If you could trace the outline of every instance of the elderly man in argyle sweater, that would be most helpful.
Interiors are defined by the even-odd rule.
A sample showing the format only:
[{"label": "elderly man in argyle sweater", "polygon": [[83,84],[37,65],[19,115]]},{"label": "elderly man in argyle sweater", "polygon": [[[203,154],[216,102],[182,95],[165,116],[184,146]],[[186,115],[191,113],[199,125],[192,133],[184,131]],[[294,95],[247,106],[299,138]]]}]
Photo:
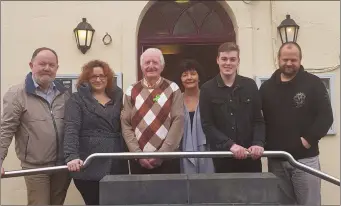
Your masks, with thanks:
[{"label": "elderly man in argyle sweater", "polygon": [[[159,49],[153,48],[149,48],[141,55],[140,62],[141,68],[144,78],[138,82],[130,86],[125,93],[124,101],[124,105],[121,116],[122,132],[124,138],[130,152],[171,152],[178,149],[183,133],[184,116],[183,111],[183,101],[181,91],[177,84],[166,79],[160,76],[165,64],[163,54]],[[159,174],[180,173],[180,163],[179,159],[170,159],[164,160],[157,158],[149,159],[138,159],[130,162],[131,174]]]}]

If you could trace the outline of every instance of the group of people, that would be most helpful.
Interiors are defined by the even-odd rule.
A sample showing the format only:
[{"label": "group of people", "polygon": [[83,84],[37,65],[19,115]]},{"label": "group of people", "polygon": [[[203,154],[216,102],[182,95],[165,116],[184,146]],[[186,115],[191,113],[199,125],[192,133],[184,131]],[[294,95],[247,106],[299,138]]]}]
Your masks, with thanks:
[{"label": "group of people", "polygon": [[[161,76],[165,63],[161,50],[154,48],[147,49],[140,57],[140,64],[143,75],[143,79],[133,84],[124,92],[115,84],[113,71],[108,64],[100,60],[93,60],[83,66],[76,87],[78,91],[71,94],[59,83],[55,79],[58,68],[58,56],[54,50],[45,47],[35,50],[29,63],[31,70],[22,84],[11,87],[3,98],[3,111],[1,125],[0,166],[6,156],[14,135],[16,142],[15,148],[23,169],[37,168],[67,164],[69,171],[25,176],[29,205],[45,204],[63,205],[71,179],[79,191],[87,205],[99,205],[99,181],[107,174],[126,174],[213,173],[262,172],[261,158],[264,150],[288,151],[297,161],[320,170],[318,141],[326,135],[333,122],[333,115],[328,93],[321,80],[316,76],[305,71],[301,64],[302,54],[300,46],[295,42],[284,43],[278,51],[279,68],[274,72],[270,79],[263,83],[259,89],[253,79],[238,74],[240,61],[238,45],[230,42],[219,45],[216,59],[220,72],[213,78],[203,83],[203,69],[197,61],[190,59],[184,60],[179,66],[178,84]],[[321,205],[320,179],[293,167],[285,159],[275,158],[268,158],[268,170],[281,178],[280,188],[284,196],[297,204],[314,205]],[[154,158],[123,160],[105,158],[93,160],[88,167],[83,168],[84,160],[93,153],[138,152],[210,151],[231,151],[235,158],[174,158],[170,159]]]}]

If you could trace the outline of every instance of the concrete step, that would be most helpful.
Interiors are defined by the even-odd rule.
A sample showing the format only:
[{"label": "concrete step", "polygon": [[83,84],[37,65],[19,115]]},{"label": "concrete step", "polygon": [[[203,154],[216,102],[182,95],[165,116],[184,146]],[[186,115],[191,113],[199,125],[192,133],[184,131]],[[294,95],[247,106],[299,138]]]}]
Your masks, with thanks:
[{"label": "concrete step", "polygon": [[[214,204],[152,204],[154,206],[189,206],[187,205],[196,206],[251,206],[255,206],[268,205],[279,206],[282,204],[261,204],[257,203],[249,204],[222,204],[216,203]],[[137,206],[150,206],[151,204],[144,204],[142,205],[134,205]],[[126,206],[124,205],[115,205],[118,206]],[[284,205],[287,206],[291,206],[289,205]]]},{"label": "concrete step", "polygon": [[229,173],[227,174],[195,174],[191,175],[181,174],[166,174],[144,175],[112,175],[104,177],[100,182],[100,204],[103,205],[186,205],[218,205],[279,205],[280,195],[278,188],[279,179],[271,173]]}]

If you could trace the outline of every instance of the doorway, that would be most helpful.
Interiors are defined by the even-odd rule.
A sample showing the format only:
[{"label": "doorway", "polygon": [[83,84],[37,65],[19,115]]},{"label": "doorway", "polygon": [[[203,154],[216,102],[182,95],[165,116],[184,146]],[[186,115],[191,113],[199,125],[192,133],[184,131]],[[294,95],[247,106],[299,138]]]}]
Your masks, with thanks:
[{"label": "doorway", "polygon": [[149,45],[143,46],[143,50],[153,47],[155,48],[159,48],[162,52],[164,56],[165,62],[165,67],[163,73],[162,71],[162,76],[165,78],[180,84],[180,75],[179,66],[180,62],[186,59],[193,59],[197,61],[201,65],[203,69],[202,74],[203,75],[202,79],[203,83],[212,78],[216,76],[219,72],[219,68],[216,62],[217,52],[219,45],[217,44],[180,44],[176,45]]},{"label": "doorway", "polygon": [[[213,1],[184,1],[184,3],[179,3],[179,1],[157,1],[148,9],[141,22],[138,35],[138,49],[137,53],[138,61],[142,52],[151,47],[159,48],[163,53],[165,60],[165,68],[162,74],[166,79],[179,83],[178,72],[178,66],[181,61],[187,58],[195,59],[200,63],[204,70],[205,78],[205,82],[218,74],[219,70],[216,61],[217,52],[219,45],[225,42],[236,42],[236,36],[232,21],[220,2],[212,0]],[[138,63],[138,80],[142,79],[142,72]]]}]

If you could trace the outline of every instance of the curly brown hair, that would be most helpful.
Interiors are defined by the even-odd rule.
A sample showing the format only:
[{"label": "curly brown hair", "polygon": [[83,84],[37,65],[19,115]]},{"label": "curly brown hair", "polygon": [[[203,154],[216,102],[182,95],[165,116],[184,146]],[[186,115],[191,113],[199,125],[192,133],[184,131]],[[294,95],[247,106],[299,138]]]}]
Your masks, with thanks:
[{"label": "curly brown hair", "polygon": [[106,75],[107,79],[107,83],[105,91],[109,94],[113,91],[113,87],[114,73],[113,71],[107,63],[103,61],[99,60],[93,60],[83,65],[81,74],[80,75],[77,82],[76,87],[79,88],[81,84],[85,83],[89,83],[89,80],[91,75],[93,71],[93,68],[97,67],[101,67],[103,70],[104,75]]}]

